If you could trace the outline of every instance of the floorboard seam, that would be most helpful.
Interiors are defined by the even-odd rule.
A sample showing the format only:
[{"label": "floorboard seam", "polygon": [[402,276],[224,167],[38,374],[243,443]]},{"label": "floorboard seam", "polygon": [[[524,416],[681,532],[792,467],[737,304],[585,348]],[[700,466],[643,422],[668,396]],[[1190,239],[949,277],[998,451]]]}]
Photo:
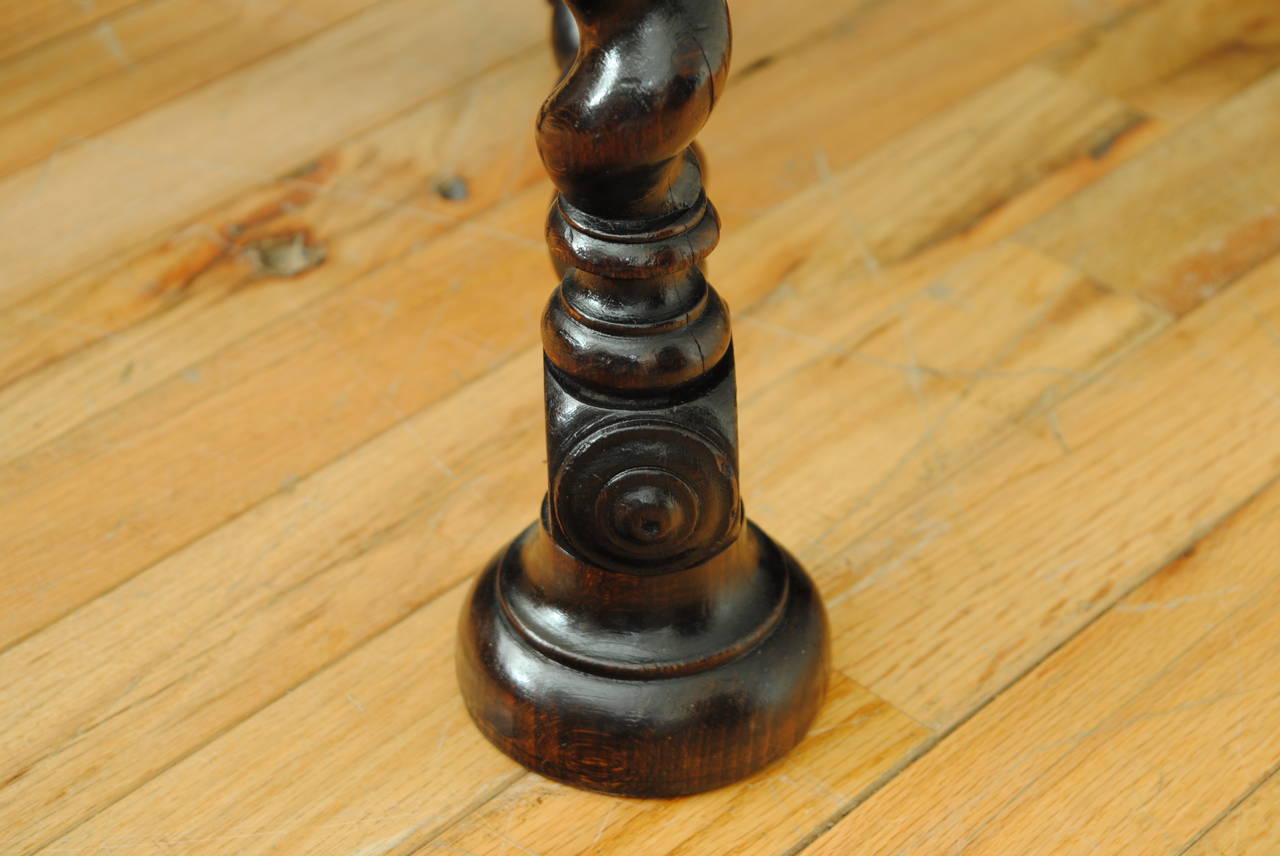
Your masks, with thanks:
[{"label": "floorboard seam", "polygon": [[1256,792],[1280,772],[1280,762],[1278,762],[1248,787],[1220,813],[1178,850],[1174,856],[1183,856],[1191,851],[1201,840],[1232,815]]},{"label": "floorboard seam", "polygon": [[1099,611],[1033,661],[1002,687],[992,693],[954,723],[922,742],[920,751],[912,754],[898,768],[892,777],[885,778],[862,792],[849,804],[833,814],[806,837],[784,852],[781,856],[795,856],[807,848],[838,823],[858,808],[900,773],[924,757],[935,747],[978,715],[998,697],[1016,685],[1109,613],[1121,602],[1169,566],[1179,561],[1205,539],[1211,536],[1259,497],[1280,482],[1280,476],[1272,476],[1240,502],[1232,507],[1207,527],[1193,533],[1190,537],[1153,564],[1153,569],[1142,575],[1130,586],[1116,595],[1107,606]]}]

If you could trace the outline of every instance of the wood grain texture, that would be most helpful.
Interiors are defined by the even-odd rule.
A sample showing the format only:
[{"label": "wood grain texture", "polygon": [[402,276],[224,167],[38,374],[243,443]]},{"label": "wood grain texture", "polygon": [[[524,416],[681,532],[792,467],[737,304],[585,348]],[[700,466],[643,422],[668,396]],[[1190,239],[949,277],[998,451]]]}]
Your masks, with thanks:
[{"label": "wood grain texture", "polygon": [[[330,263],[347,259],[344,237],[358,226],[400,234],[420,220],[423,229],[453,227],[541,176],[527,128],[528,110],[552,76],[539,48],[488,71],[482,79],[449,92],[289,169],[284,176],[173,227],[155,245],[123,257],[117,255],[0,312],[5,335],[12,340],[0,356],[0,380],[5,382],[105,338],[145,338],[152,328],[137,323],[195,294],[221,293],[209,281],[235,282],[246,296],[269,282],[241,251],[259,237],[307,231]],[[1029,15],[1010,18],[993,6],[956,18],[951,28],[907,26],[946,7],[917,0],[880,5],[834,3],[805,16],[784,15],[775,5],[753,0],[736,26],[734,96],[719,108],[730,115],[707,129],[706,144],[717,160],[719,209],[729,228],[748,221],[884,144],[889,138],[963,96],[1079,23],[1048,2],[1028,8]],[[956,27],[964,27],[968,39],[979,38],[993,18],[1020,27],[974,62],[972,51],[955,50]],[[830,100],[803,118],[776,109],[790,88],[810,90]],[[846,74],[849,57],[874,59],[843,88],[825,85],[833,74]],[[463,176],[465,197],[442,199],[437,186]],[[63,406],[103,408],[115,400],[64,397]],[[360,250],[360,256],[383,264],[395,250]],[[114,365],[122,371],[132,361],[85,356],[91,365]],[[798,120],[819,136],[802,141],[789,131]],[[138,390],[145,364],[134,360],[129,387]],[[784,180],[765,182],[751,180],[763,168],[784,176]],[[879,93],[891,87],[900,96],[890,107]],[[236,312],[260,324],[269,311]],[[40,422],[43,408],[30,402],[22,408]],[[821,40],[805,39],[806,28],[822,32]],[[831,124],[831,112],[856,118]],[[309,280],[331,275],[320,267]],[[138,299],[139,288],[156,300]],[[921,74],[924,66],[946,73]]]},{"label": "wood grain texture", "polygon": [[[1274,144],[1280,125],[1280,78],[1272,72],[1160,145],[1149,157],[1126,166],[1028,229],[1024,240],[1117,288],[1138,294],[1173,313],[1184,314],[1280,248],[1280,152]],[[1097,240],[1101,223],[1112,229],[1126,229],[1124,244]],[[1153,185],[1143,177],[1149,169],[1163,176],[1161,182]],[[1198,204],[1192,208],[1177,203],[1194,192]]]},{"label": "wood grain texture", "polygon": [[[852,659],[836,664],[919,719],[945,726],[960,719],[1057,645],[1058,634],[1070,635],[1153,570],[1180,553],[1272,478],[1279,449],[1271,374],[1275,343],[1269,328],[1276,310],[1274,262],[1213,304],[1130,353],[1101,380],[1064,399],[1052,396],[1019,422],[1018,433],[886,527],[864,534],[850,526],[829,536],[862,552],[861,564],[880,576],[854,582],[853,596],[831,608],[838,625],[860,635],[859,645],[835,645]],[[1168,508],[1159,499],[1178,496],[1193,482],[1201,486],[1193,499]],[[1076,484],[1082,493],[1066,506],[1049,499]],[[1180,444],[1191,433],[1199,437],[1195,458],[1185,458]],[[1212,344],[1220,335],[1231,339],[1230,353]],[[905,577],[885,580],[884,565]],[[1130,502],[1114,503],[1117,493]]]},{"label": "wood grain texture", "polygon": [[372,5],[378,0],[313,0],[300,9],[282,3],[251,0],[212,3],[207,0],[168,0],[140,3],[25,54],[10,63],[0,93],[0,176],[44,161],[49,168],[71,148],[93,136],[195,88],[300,41]]},{"label": "wood grain texture", "polygon": [[101,21],[106,16],[140,2],[142,0],[97,0],[67,4],[47,3],[29,3],[22,0],[7,0],[0,9],[0,58],[8,58],[48,41]]},{"label": "wood grain texture", "polygon": [[[1277,574],[1271,557],[1280,534],[1280,491],[1274,485],[1246,502],[1210,535],[1116,603],[1113,609],[1049,657],[819,841],[812,853],[843,853],[854,847],[868,853],[957,852],[971,853],[1074,852],[1089,848],[1128,853],[1180,852],[1253,784],[1275,771],[1279,749],[1280,697],[1269,641],[1277,634]],[[923,800],[932,810],[905,823],[889,821]]]},{"label": "wood grain texture", "polygon": [[[24,605],[4,632],[9,639],[118,581],[339,454],[534,342],[543,295],[527,283],[545,271],[537,226],[546,191],[536,186],[446,232],[439,241],[427,241],[415,205],[371,222],[368,242],[352,247],[357,273],[389,243],[405,249],[346,288],[323,294],[352,273],[335,239],[331,258],[307,279],[318,293],[301,312],[295,290],[270,288],[285,295],[280,311],[241,316],[241,303],[219,301],[232,320],[206,326],[198,313],[158,316],[153,324],[108,340],[84,361],[114,350],[98,376],[129,408],[98,408],[98,395],[68,397],[35,373],[11,388],[15,453],[0,469],[14,499],[7,510],[32,522],[0,534],[24,559],[11,596]],[[857,246],[815,214],[796,224],[797,212],[815,205],[829,214],[843,199],[866,199],[858,215],[876,218],[878,233],[869,237],[871,251],[887,260],[946,236],[1026,186],[1033,177],[1082,155],[1089,145],[1126,127],[1132,119],[1122,106],[1033,68],[1013,73],[1004,83],[1025,103],[1035,97],[1080,121],[1070,134],[1041,110],[988,116],[990,98],[981,92],[847,169],[810,187],[802,200],[779,203],[760,220],[760,235],[789,223],[784,241],[762,242],[749,228],[727,237],[716,258],[728,298],[740,313],[778,287],[776,271],[813,256],[820,238],[844,255]],[[990,135],[996,126],[1004,129],[997,145],[977,151],[994,166],[942,196],[906,206],[879,185],[883,168],[916,161],[931,181],[946,175],[969,153],[968,137]],[[114,501],[97,509],[69,538],[53,539],[47,533],[60,517],[47,512],[75,502],[85,479],[119,485]],[[738,179],[727,186],[751,185],[752,151],[717,160],[717,175]],[[227,458],[249,452],[258,462],[236,480],[218,479]],[[331,425],[302,445],[275,424]],[[138,364],[156,347],[175,358],[133,380]],[[62,570],[93,543],[96,562],[74,574]],[[415,376],[405,375],[408,365],[436,365],[440,370]],[[740,271],[734,246],[754,250]],[[181,456],[183,469],[171,468],[165,456]],[[143,445],[132,439],[145,432],[154,438]],[[123,475],[141,470],[154,474],[143,479]],[[175,500],[186,510],[180,518],[171,512]],[[537,169],[526,154],[521,169]],[[129,529],[134,537],[104,537]],[[357,203],[371,202],[354,190]]]},{"label": "wood grain texture", "polygon": [[[21,214],[25,229],[8,231],[0,242],[1,302],[27,296],[44,279],[74,273],[79,267],[129,249],[187,211],[198,210],[295,167],[324,149],[321,140],[336,142],[444,91],[537,42],[537,6],[495,9],[421,0],[391,0],[261,63],[230,74],[89,139],[75,141],[50,154],[50,159],[0,179],[0,218]],[[344,110],[327,110],[333,92],[344,92]],[[32,231],[50,235],[48,241],[23,240]],[[431,64],[414,59],[430,54]]]},{"label": "wood grain texture", "polygon": [[[802,13],[772,0],[736,1],[734,73],[702,140],[726,231],[710,276],[735,311],[745,500],[754,517],[809,566],[831,608],[834,666],[830,695],[809,738],[782,762],[739,785],[685,800],[640,803],[580,793],[526,773],[488,746],[468,722],[452,680],[455,619],[470,576],[530,516],[545,483],[536,317],[553,282],[540,237],[548,195],[530,133],[533,112],[554,79],[542,4],[97,0],[95,4],[7,3],[0,18],[0,132],[35,159],[0,180],[0,645],[0,851],[387,854],[787,853],[1268,854],[1276,848],[1276,544],[1280,539],[1280,262],[1276,261],[1277,8],[1259,0],[814,0]],[[110,23],[136,67],[129,72],[98,31]]]}]

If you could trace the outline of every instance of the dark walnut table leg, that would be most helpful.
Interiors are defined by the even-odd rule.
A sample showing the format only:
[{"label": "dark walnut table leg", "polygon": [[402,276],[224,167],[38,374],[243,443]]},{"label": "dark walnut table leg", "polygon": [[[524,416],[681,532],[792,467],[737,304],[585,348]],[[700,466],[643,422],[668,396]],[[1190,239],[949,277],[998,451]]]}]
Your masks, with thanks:
[{"label": "dark walnut table leg", "polygon": [[549,488],[539,519],[498,555],[477,580],[460,621],[457,666],[463,697],[478,727],[501,750],[540,774],[585,788],[631,796],[675,796],[714,788],[752,773],[796,745],[813,719],[826,684],[827,636],[824,613],[810,580],[795,560],[745,517],[739,493],[734,361],[728,311],[699,268],[718,240],[719,220],[703,189],[699,162],[689,148],[723,89],[729,61],[730,26],[724,0],[573,0],[567,4],[580,42],[576,61],[543,106],[537,122],[538,147],[558,192],[546,225],[551,254],[565,273],[542,318]]}]

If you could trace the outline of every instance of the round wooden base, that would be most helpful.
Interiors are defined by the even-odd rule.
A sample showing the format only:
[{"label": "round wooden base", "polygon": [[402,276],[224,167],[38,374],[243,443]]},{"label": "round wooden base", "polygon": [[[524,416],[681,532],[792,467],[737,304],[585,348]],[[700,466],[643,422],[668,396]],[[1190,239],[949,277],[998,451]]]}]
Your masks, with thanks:
[{"label": "round wooden base", "polygon": [[[818,709],[827,679],[827,631],[824,611],[804,570],[760,530],[748,524],[737,544],[703,565],[666,574],[639,577],[583,566],[558,549],[540,525],[531,526],[489,565],[476,584],[460,621],[457,670],[466,706],[482,732],[500,749],[533,771],[578,787],[627,796],[672,797],[708,790],[736,781],[769,764],[800,741]],[[578,587],[549,592],[539,582],[566,578],[566,568],[576,568]],[[600,591],[628,590],[621,606],[598,602]]]}]

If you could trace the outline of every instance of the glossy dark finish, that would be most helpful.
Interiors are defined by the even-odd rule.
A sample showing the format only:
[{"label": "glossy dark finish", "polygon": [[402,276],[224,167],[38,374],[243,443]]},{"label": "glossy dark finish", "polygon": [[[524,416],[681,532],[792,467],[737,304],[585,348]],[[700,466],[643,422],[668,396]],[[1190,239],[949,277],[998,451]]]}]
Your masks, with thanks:
[{"label": "glossy dark finish", "polygon": [[[742,778],[780,756],[801,739],[820,703],[825,677],[825,628],[812,586],[803,571],[754,527],[744,527],[742,538],[707,567],[678,573],[688,580],[633,576],[626,587],[628,605],[613,602],[615,581],[564,553],[535,525],[497,558],[481,577],[463,619],[458,668],[468,707],[483,733],[502,750],[534,771],[576,786],[629,796],[679,796],[714,788]],[[569,581],[558,602],[526,602],[533,583],[519,578],[557,573]],[[605,608],[583,611],[582,606],[597,599]]]},{"label": "glossy dark finish", "polygon": [[560,0],[550,0],[553,9],[551,27],[551,39],[554,55],[559,68],[565,71],[577,56],[579,45],[579,37],[576,23],[567,6]]},{"label": "glossy dark finish", "polygon": [[537,143],[558,191],[548,218],[546,238],[563,277],[543,316],[549,490],[539,520],[496,557],[476,583],[459,627],[458,675],[469,711],[488,738],[518,761],[547,776],[596,790],[635,796],[676,796],[723,785],[757,770],[798,743],[816,712],[826,683],[826,618],[809,579],[796,561],[744,517],[739,492],[734,360],[728,310],[704,277],[702,263],[719,238],[719,219],[703,191],[699,160],[689,148],[724,86],[729,56],[729,23],[723,0],[571,0],[574,21],[553,23],[558,48],[580,34],[579,51],[539,114]]},{"label": "glossy dark finish", "polygon": [[727,76],[729,56],[729,24],[723,0],[579,0],[571,5],[582,43],[576,61],[544,104],[538,118],[538,139],[541,156],[572,220],[572,212],[626,226],[628,232],[642,233],[661,226],[663,219],[693,206],[702,190],[696,160],[688,154],[689,145],[707,119]]}]

